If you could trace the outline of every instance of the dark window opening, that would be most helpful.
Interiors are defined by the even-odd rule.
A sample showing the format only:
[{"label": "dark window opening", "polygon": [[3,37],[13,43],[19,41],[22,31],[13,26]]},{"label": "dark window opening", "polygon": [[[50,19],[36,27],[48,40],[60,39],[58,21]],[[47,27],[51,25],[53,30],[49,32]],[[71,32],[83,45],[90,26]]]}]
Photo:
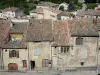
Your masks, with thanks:
[{"label": "dark window opening", "polygon": [[76,39],[76,45],[83,45],[83,38],[79,37],[77,38]]},{"label": "dark window opening", "polygon": [[27,61],[25,60],[23,60],[23,68],[27,68]]},{"label": "dark window opening", "polygon": [[69,46],[62,46],[61,49],[61,53],[65,53],[69,52],[70,48]]},{"label": "dark window opening", "polygon": [[11,51],[9,51],[9,56],[10,58],[15,57],[19,58],[19,51],[13,50]]},{"label": "dark window opening", "polygon": [[35,61],[31,61],[31,69],[34,69],[35,67]]},{"label": "dark window opening", "polygon": [[81,62],[82,67],[84,64],[84,62]]},{"label": "dark window opening", "polygon": [[7,50],[4,51],[7,52]]}]

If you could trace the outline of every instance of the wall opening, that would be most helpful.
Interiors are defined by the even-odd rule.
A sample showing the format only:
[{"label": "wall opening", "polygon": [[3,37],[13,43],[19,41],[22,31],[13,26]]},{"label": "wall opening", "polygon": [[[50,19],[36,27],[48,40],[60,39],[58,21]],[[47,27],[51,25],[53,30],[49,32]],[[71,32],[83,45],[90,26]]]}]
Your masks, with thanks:
[{"label": "wall opening", "polygon": [[84,64],[84,62],[79,63],[83,66]]},{"label": "wall opening", "polygon": [[31,61],[31,69],[34,69],[35,67],[35,61]]}]

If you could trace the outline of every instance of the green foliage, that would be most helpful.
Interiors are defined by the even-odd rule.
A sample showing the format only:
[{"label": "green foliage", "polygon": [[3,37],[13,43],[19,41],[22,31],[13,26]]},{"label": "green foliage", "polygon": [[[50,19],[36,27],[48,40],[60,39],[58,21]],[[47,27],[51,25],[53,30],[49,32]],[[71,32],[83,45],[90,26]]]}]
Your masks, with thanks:
[{"label": "green foliage", "polygon": [[76,7],[74,3],[72,2],[70,2],[68,6],[68,11],[70,12],[75,11]]},{"label": "green foliage", "polygon": [[64,6],[63,5],[59,7],[59,10],[64,11]]},{"label": "green foliage", "polygon": [[25,9],[24,13],[27,15],[29,15],[29,9],[27,9],[29,8]]},{"label": "green foliage", "polygon": [[97,5],[94,3],[87,3],[86,6],[87,4],[87,9],[94,9]]},{"label": "green foliage", "polygon": [[29,6],[30,11],[31,10],[36,9],[36,5],[34,3],[30,3]]},{"label": "green foliage", "polygon": [[9,7],[13,7],[24,8],[25,12],[25,14],[29,14],[29,7],[30,9],[29,4],[27,1],[28,0],[0,0],[1,1],[0,4],[0,9],[3,9]]},{"label": "green foliage", "polygon": [[77,3],[77,7],[75,8],[79,9],[82,9],[82,3]]}]

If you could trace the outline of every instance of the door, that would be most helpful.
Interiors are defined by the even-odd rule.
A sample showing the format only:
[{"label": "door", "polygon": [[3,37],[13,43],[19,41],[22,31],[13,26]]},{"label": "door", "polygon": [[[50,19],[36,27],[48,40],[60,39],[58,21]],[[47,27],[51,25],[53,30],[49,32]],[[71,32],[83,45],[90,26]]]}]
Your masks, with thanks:
[{"label": "door", "polygon": [[58,57],[54,56],[52,58],[52,65],[53,67],[57,67],[57,58]]},{"label": "door", "polygon": [[35,67],[35,61],[31,61],[31,69],[34,69]]},{"label": "door", "polygon": [[42,62],[42,67],[48,67],[49,65],[49,60],[47,59],[43,59]]},{"label": "door", "polygon": [[8,66],[8,70],[18,70],[18,65],[15,63],[9,63]]}]

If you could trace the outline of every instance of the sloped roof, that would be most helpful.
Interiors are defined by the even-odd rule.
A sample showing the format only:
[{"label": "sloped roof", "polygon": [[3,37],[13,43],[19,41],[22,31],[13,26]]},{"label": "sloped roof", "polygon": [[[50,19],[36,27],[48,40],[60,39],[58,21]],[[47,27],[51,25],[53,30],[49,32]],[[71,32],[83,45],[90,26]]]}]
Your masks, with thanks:
[{"label": "sloped roof", "polygon": [[59,14],[63,11],[60,10],[56,10],[58,9],[55,10],[55,9],[51,11],[54,13]]},{"label": "sloped roof", "polygon": [[87,12],[85,11],[78,11],[77,14],[77,16],[85,16]]},{"label": "sloped roof", "polygon": [[60,21],[55,21],[53,27],[53,35],[54,41],[53,46],[56,46],[61,45],[62,46],[69,45],[70,41],[69,43],[70,37],[68,25],[68,22],[66,21],[62,21],[58,20]]},{"label": "sloped roof", "polygon": [[2,43],[3,45],[3,42],[7,39],[10,27],[11,22],[7,20],[0,20],[0,47]]},{"label": "sloped roof", "polygon": [[4,12],[11,11],[15,11],[19,8],[13,7],[8,7],[10,8],[6,8],[2,11]]},{"label": "sloped roof", "polygon": [[37,8],[33,10],[30,12],[37,13],[43,13],[43,8]]},{"label": "sloped roof", "polygon": [[86,37],[91,36],[91,37],[94,36],[98,36],[98,31],[100,28],[100,22],[99,21],[100,19],[97,19],[97,24],[95,24],[93,23],[93,19],[81,19],[77,20],[73,20],[75,21],[69,23],[70,32],[72,36],[88,36]]},{"label": "sloped roof", "polygon": [[23,33],[27,32],[28,27],[29,23],[12,23],[12,27],[10,29],[9,33]]},{"label": "sloped roof", "polygon": [[45,20],[43,19],[39,20],[35,19],[32,19],[30,20],[31,24],[30,24],[27,34],[28,32],[27,37],[27,41],[32,41],[30,42],[35,41],[48,41],[52,40],[52,20]]},{"label": "sloped roof", "polygon": [[62,12],[58,14],[58,19],[61,20],[61,16],[66,16],[71,17],[72,15],[72,13],[64,11],[62,11]]},{"label": "sloped roof", "polygon": [[13,42],[11,41],[6,44],[2,45],[2,48],[7,49],[26,49],[27,47],[27,45],[23,42]]},{"label": "sloped roof", "polygon": [[40,6],[53,6],[57,5],[57,4],[50,2],[39,2],[41,3],[37,5]]}]

